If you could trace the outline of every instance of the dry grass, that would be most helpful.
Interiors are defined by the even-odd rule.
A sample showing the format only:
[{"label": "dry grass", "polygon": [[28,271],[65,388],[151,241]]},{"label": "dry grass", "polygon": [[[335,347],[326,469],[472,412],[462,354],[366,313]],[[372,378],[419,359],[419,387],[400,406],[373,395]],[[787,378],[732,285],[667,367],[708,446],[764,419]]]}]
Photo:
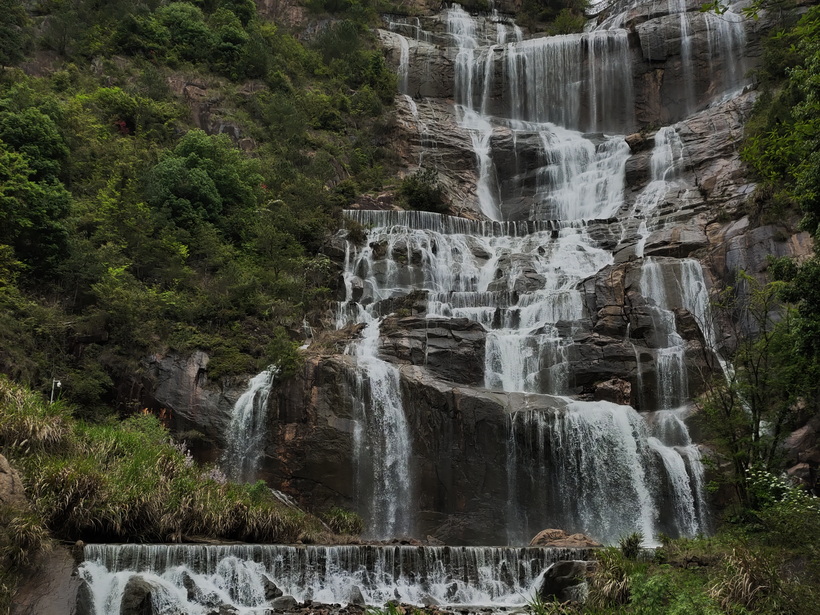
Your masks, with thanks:
[{"label": "dry grass", "polygon": [[709,589],[709,595],[718,602],[727,613],[737,606],[753,611],[765,604],[771,608],[779,593],[780,585],[778,573],[770,560],[745,548],[736,548],[724,559],[724,569],[718,580]]},{"label": "dry grass", "polygon": [[624,559],[619,552],[613,549],[604,549],[597,554],[598,562],[597,570],[588,578],[589,588],[588,604],[593,607],[602,608],[627,604],[629,602],[631,593],[630,589],[629,564]]},{"label": "dry grass", "polygon": [[0,375],[0,446],[8,450],[18,450],[25,453],[41,450],[50,451],[60,448],[68,442],[71,434],[70,420],[60,404],[46,405],[40,396],[13,384],[4,376]]}]

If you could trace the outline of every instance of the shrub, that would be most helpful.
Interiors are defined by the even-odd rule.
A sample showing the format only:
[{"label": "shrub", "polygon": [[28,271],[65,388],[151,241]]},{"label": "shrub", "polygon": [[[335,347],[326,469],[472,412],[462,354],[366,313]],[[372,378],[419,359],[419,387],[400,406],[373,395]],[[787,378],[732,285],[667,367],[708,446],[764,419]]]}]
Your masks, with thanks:
[{"label": "shrub", "polygon": [[622,537],[619,541],[619,547],[623,556],[629,560],[636,560],[641,550],[641,545],[643,541],[643,534],[640,532],[634,532]]},{"label": "shrub", "polygon": [[437,172],[433,169],[419,169],[417,172],[404,178],[398,190],[398,195],[405,205],[413,209],[442,213],[447,212],[447,205],[444,200],[443,190],[438,180]]},{"label": "shrub", "polygon": [[333,507],[323,514],[322,518],[329,528],[334,532],[338,534],[359,535],[363,531],[364,527],[363,519],[357,513],[338,507]]},{"label": "shrub", "polygon": [[629,563],[616,549],[608,548],[600,551],[597,555],[598,567],[589,580],[589,593],[588,600],[590,605],[597,608],[606,608],[625,604],[629,601],[631,593],[631,584],[629,574],[631,570]]}]

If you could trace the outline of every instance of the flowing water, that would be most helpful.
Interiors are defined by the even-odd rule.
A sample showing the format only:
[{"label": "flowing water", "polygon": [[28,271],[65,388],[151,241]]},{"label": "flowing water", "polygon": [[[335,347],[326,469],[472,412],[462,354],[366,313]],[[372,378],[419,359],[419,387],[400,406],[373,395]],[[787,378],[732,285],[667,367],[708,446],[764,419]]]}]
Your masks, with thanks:
[{"label": "flowing water", "polygon": [[346,604],[360,591],[367,604],[383,604],[390,600],[418,604],[426,601],[446,605],[518,605],[532,597],[543,570],[556,561],[589,557],[588,549],[566,549],[489,547],[340,546],[335,547],[267,545],[200,546],[164,545],[87,545],[79,575],[92,587],[95,610],[101,614],[117,612],[128,580],[138,574],[154,587],[153,602],[157,612],[202,615],[214,611],[214,605],[228,604],[235,607],[240,615],[269,612],[265,593],[270,584],[301,602],[308,600],[326,604]]},{"label": "flowing water", "polygon": [[225,474],[232,480],[239,482],[254,482],[258,465],[264,453],[265,440],[267,433],[266,425],[268,397],[275,377],[279,369],[272,366],[250,380],[247,388],[234,405],[226,439],[226,448],[220,461]]}]

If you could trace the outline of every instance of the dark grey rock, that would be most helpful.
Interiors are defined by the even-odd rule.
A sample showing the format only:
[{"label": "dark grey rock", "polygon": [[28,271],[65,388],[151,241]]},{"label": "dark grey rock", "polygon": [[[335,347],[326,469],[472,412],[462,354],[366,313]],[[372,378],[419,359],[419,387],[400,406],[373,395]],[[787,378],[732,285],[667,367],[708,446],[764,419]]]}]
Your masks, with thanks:
[{"label": "dark grey rock", "polygon": [[286,611],[294,609],[297,605],[296,599],[292,596],[288,595],[285,595],[274,599],[271,603],[271,607],[278,611]]},{"label": "dark grey rock", "polygon": [[88,582],[83,579],[80,583],[77,589],[76,610],[74,615],[95,615],[94,601],[92,592]]},{"label": "dark grey rock", "polygon": [[152,600],[152,593],[153,589],[151,585],[145,578],[140,575],[134,575],[128,581],[124,589],[123,596],[121,601],[119,615],[160,615],[154,608]]}]

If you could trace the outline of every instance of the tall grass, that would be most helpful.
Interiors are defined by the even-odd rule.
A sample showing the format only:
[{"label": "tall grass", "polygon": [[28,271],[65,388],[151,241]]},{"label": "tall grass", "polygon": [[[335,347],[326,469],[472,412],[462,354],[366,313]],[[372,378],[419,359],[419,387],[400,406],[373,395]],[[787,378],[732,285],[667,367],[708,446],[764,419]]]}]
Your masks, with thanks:
[{"label": "tall grass", "polygon": [[[137,415],[124,421],[105,424],[89,424],[74,420],[65,409],[56,404],[50,406],[41,396],[16,386],[0,376],[0,447],[22,472],[32,510],[24,527],[32,529],[32,519],[61,539],[76,541],[157,542],[182,541],[190,536],[270,543],[294,542],[304,535],[315,535],[323,529],[318,519],[283,505],[265,489],[230,483],[220,473],[196,465],[183,447],[174,444],[158,419],[151,415]],[[28,542],[33,545],[37,538],[32,533]]]}]

